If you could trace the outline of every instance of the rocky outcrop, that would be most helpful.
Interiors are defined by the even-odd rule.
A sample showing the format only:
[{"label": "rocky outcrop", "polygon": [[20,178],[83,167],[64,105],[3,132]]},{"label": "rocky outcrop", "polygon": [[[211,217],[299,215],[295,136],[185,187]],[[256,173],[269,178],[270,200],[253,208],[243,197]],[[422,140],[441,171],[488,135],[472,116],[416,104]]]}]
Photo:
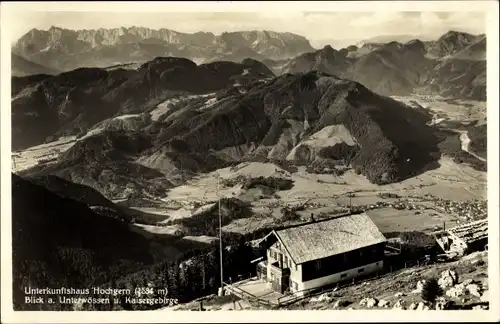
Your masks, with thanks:
[{"label": "rocky outcrop", "polygon": [[451,301],[443,297],[438,297],[436,300],[435,305],[435,309],[438,310],[446,310],[450,309],[453,305],[454,303]]},{"label": "rocky outcrop", "polygon": [[463,282],[452,287],[446,291],[445,295],[452,298],[456,298],[469,294],[479,299],[482,295],[482,291],[481,287],[477,284],[475,284],[473,280],[469,279],[464,281]]},{"label": "rocky outcrop", "polygon": [[390,306],[390,302],[386,300],[382,299],[378,302],[378,307],[385,308],[389,308]]},{"label": "rocky outcrop", "polygon": [[363,298],[360,302],[359,305],[364,307],[371,308],[376,307],[378,303],[378,300],[374,298],[370,297],[365,297],[367,298]]},{"label": "rocky outcrop", "polygon": [[430,310],[429,304],[428,306],[427,304],[423,302],[419,302],[415,310],[420,311]]},{"label": "rocky outcrop", "polygon": [[418,304],[414,302],[413,302],[408,306],[408,310],[416,310],[419,305],[420,304]]},{"label": "rocky outcrop", "polygon": [[446,270],[442,272],[440,277],[438,281],[439,286],[443,289],[445,289],[453,286],[458,283],[458,276],[455,271],[451,270]]},{"label": "rocky outcrop", "polygon": [[331,293],[324,293],[318,296],[312,297],[310,300],[310,302],[314,303],[317,302],[330,302],[334,299]]},{"label": "rocky outcrop", "polygon": [[405,310],[406,308],[406,302],[405,304],[404,300],[399,300],[394,304],[393,309],[396,310]]},{"label": "rocky outcrop", "polygon": [[416,288],[411,292],[414,294],[419,294],[421,293],[426,281],[427,280],[419,280],[416,285]]},{"label": "rocky outcrop", "polygon": [[333,309],[337,309],[346,307],[352,303],[348,300],[344,299],[340,299],[335,302],[333,306]]}]

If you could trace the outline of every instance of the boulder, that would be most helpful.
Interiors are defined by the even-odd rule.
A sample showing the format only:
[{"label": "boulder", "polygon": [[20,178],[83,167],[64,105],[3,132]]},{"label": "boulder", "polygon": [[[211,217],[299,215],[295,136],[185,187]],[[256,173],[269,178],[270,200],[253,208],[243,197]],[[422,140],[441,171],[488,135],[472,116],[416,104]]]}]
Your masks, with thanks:
[{"label": "boulder", "polygon": [[445,289],[453,286],[458,283],[458,276],[455,271],[451,270],[446,270],[441,273],[441,276],[438,281],[439,286],[443,289]]},{"label": "boulder", "polygon": [[416,310],[418,306],[414,301],[413,303],[412,303],[409,305],[408,310]]},{"label": "boulder", "polygon": [[402,292],[399,292],[395,294],[394,297],[399,297],[406,296],[406,294]]},{"label": "boulder", "polygon": [[424,285],[426,281],[427,280],[421,280],[417,282],[416,289],[412,291],[412,293],[417,294],[421,293]]},{"label": "boulder", "polygon": [[383,299],[381,299],[378,303],[378,307],[388,308],[390,306],[390,302],[387,301]]},{"label": "boulder", "polygon": [[349,305],[351,303],[347,300],[337,300],[334,304],[333,308],[336,309],[341,307],[345,307]]},{"label": "boulder", "polygon": [[360,306],[364,306],[368,308],[372,308],[376,306],[378,302],[378,300],[374,298],[368,297],[367,298],[363,298],[360,302]]},{"label": "boulder", "polygon": [[318,296],[312,297],[310,300],[310,302],[329,302],[333,300],[333,296],[331,294],[327,293],[324,293]]},{"label": "boulder", "polygon": [[435,308],[437,310],[445,310],[450,309],[453,304],[453,302],[445,299],[444,297],[439,297],[436,299]]},{"label": "boulder", "polygon": [[430,307],[426,304],[424,302],[420,302],[417,307],[416,310],[430,310]]},{"label": "boulder", "polygon": [[466,286],[471,284],[474,283],[474,280],[470,279],[468,279],[464,280],[461,284],[461,285]]},{"label": "boulder", "polygon": [[455,285],[457,286],[453,287],[446,291],[445,295],[451,298],[457,298],[464,295],[466,292],[466,290],[464,286],[462,285]]},{"label": "boulder", "polygon": [[480,296],[481,298],[481,291],[480,287],[476,284],[470,284],[466,286],[466,290],[472,295],[479,298]]},{"label": "boulder", "polygon": [[399,300],[394,304],[393,309],[398,310],[398,309],[401,310],[405,310],[405,302],[403,300]]}]

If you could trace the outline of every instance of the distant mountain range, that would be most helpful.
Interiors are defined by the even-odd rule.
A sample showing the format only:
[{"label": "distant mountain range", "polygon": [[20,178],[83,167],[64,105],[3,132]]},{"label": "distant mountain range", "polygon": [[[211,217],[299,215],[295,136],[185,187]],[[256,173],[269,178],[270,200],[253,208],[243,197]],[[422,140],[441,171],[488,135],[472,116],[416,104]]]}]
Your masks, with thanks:
[{"label": "distant mountain range", "polygon": [[472,35],[452,31],[444,35],[437,40],[424,42],[415,39],[405,43],[392,42],[388,43],[365,43],[361,47],[352,46],[339,50],[326,46],[318,51],[302,54],[290,60],[282,61],[263,61],[277,74],[306,72],[316,70],[354,80],[363,84],[373,91],[386,95],[407,95],[411,93],[439,94],[447,97],[466,98],[480,100],[486,100],[486,82],[485,78],[486,70],[486,35]]},{"label": "distant mountain range", "polygon": [[294,34],[265,31],[232,32],[219,35],[201,32],[192,34],[181,33],[165,29],[156,30],[139,27],[77,31],[53,27],[46,31],[32,30],[19,39],[13,48],[12,75],[52,74],[80,67],[106,67],[136,62],[137,66],[156,57],[167,56],[187,58],[195,62],[207,62],[223,61],[240,62],[246,58],[262,61],[277,75],[311,71],[316,70],[360,82],[371,90],[384,95],[406,95],[410,93],[436,94],[469,99],[486,100],[486,36],[450,31],[434,41],[423,41],[415,39],[404,42],[383,42],[395,38],[401,40],[411,39],[411,35],[382,36],[340,49],[327,46],[319,50],[314,50],[306,38]]},{"label": "distant mountain range", "polygon": [[187,58],[200,63],[206,63],[219,60],[240,61],[245,58],[260,59],[277,59],[290,58],[302,53],[314,50],[307,39],[301,36],[290,33],[279,33],[271,31],[255,31],[227,32],[217,36],[212,33],[199,32],[191,34],[178,32],[166,29],[157,30],[139,27],[89,30],[72,30],[53,27],[47,30],[41,30],[33,29],[20,38],[14,46],[12,52],[26,59],[46,67],[57,70],[66,71],[81,67],[104,67],[136,61],[144,62],[159,56],[173,56]]}]

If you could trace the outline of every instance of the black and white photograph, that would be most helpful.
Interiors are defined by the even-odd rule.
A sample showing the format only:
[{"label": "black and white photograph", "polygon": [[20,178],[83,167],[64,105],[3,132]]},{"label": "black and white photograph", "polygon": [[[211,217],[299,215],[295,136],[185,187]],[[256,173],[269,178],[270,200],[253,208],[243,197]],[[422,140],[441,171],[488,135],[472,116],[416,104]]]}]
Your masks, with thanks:
[{"label": "black and white photograph", "polygon": [[148,3],[2,3],[2,311],[10,312],[1,322],[17,322],[16,316],[30,311],[31,318],[50,321],[46,311],[72,314],[72,321],[84,320],[80,312],[118,316],[129,322],[155,315],[163,321],[190,316],[251,320],[247,311],[268,311],[268,322],[298,316],[333,311],[326,319],[347,321],[360,310],[383,311],[408,321],[419,315],[446,319],[447,313],[472,321],[499,320],[498,267],[498,150],[498,82],[498,57],[498,3],[493,1],[415,2],[405,10],[403,1],[390,10],[391,2],[257,2],[244,4],[221,2]]}]

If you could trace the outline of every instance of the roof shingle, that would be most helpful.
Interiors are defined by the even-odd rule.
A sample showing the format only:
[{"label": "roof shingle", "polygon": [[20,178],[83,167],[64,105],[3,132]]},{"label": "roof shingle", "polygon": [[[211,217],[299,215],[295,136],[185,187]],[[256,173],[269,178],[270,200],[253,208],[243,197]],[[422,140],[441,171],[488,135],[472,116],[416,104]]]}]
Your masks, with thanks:
[{"label": "roof shingle", "polygon": [[293,227],[283,229],[275,232],[278,237],[289,253],[294,262],[298,264],[339,254],[364,247],[381,243],[387,240],[365,212],[360,214],[353,214]]},{"label": "roof shingle", "polygon": [[484,219],[465,224],[449,229],[448,232],[463,240],[467,244],[473,243],[480,240],[484,239],[488,237],[488,219]]}]

